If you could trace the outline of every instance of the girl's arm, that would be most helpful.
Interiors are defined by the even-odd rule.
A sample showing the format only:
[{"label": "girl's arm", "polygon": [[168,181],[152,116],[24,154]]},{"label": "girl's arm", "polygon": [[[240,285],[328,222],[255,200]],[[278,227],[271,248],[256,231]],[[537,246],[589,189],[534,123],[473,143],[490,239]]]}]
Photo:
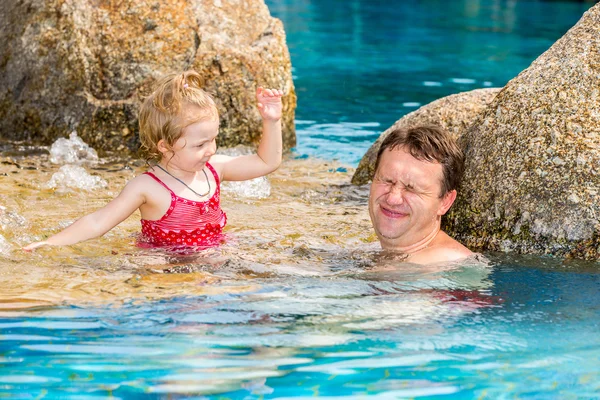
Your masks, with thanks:
[{"label": "girl's arm", "polygon": [[32,243],[24,247],[23,250],[30,251],[38,247],[46,245],[69,245],[101,236],[113,228],[128,217],[145,202],[145,198],[142,188],[141,181],[137,179],[133,179],[125,187],[118,196],[102,208],[79,219],[69,226],[60,232],[43,241]]},{"label": "girl's arm", "polygon": [[276,170],[280,165],[282,158],[282,130],[281,126],[282,108],[282,103],[281,99],[283,92],[277,89],[265,89],[258,87],[256,95],[258,108],[263,121],[263,131],[260,143],[256,154],[237,157],[231,157],[220,155],[216,155],[211,158],[211,163],[216,164],[216,168],[220,169],[222,180],[227,181],[238,181],[251,179],[266,175]]}]

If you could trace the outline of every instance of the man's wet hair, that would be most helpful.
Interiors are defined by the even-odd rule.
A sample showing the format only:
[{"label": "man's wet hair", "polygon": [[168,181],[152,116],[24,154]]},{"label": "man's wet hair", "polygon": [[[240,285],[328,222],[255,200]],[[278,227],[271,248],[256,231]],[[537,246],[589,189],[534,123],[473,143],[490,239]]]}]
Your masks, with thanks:
[{"label": "man's wet hair", "polygon": [[449,192],[459,188],[464,170],[464,154],[451,134],[442,128],[434,125],[427,125],[408,128],[398,128],[389,133],[383,141],[379,149],[375,165],[375,172],[377,172],[382,154],[386,149],[393,150],[403,148],[407,150],[412,156],[419,160],[434,162],[438,162],[442,164],[443,170],[442,189],[440,195],[442,197]]}]

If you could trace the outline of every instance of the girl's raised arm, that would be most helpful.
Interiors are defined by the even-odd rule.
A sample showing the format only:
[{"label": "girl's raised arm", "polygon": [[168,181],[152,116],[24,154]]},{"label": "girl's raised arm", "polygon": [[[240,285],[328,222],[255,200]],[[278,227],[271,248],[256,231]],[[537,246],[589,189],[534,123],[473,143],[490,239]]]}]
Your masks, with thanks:
[{"label": "girl's raised arm", "polygon": [[282,108],[282,101],[283,91],[276,89],[265,89],[258,87],[256,95],[257,105],[263,121],[263,131],[260,143],[256,154],[237,157],[232,157],[216,155],[211,158],[211,161],[221,173],[222,180],[227,181],[238,181],[251,179],[266,175],[276,170],[280,165],[282,158],[282,130],[281,126]]},{"label": "girl's raised arm", "polygon": [[36,248],[47,245],[68,245],[73,244],[101,236],[113,228],[128,217],[145,202],[145,197],[142,188],[141,181],[135,178],[126,185],[119,195],[102,208],[79,219],[69,226],[60,232],[43,241],[32,243],[24,247],[23,250],[30,251]]}]

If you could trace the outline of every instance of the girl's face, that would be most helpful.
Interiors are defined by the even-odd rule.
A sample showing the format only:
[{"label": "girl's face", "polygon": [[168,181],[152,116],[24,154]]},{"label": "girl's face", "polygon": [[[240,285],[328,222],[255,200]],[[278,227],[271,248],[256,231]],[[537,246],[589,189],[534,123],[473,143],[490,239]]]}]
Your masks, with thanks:
[{"label": "girl's face", "polygon": [[191,124],[184,128],[181,136],[174,144],[171,151],[162,152],[164,161],[170,168],[188,172],[194,172],[202,170],[207,162],[216,153],[216,138],[218,134],[219,126],[219,119],[212,119],[202,120]]}]

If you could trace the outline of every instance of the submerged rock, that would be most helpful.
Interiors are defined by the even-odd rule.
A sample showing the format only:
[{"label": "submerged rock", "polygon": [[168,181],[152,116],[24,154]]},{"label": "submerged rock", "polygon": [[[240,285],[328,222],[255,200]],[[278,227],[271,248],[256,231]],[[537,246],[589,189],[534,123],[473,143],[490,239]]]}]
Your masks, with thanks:
[{"label": "submerged rock", "polygon": [[437,125],[446,129],[456,138],[461,137],[480,114],[494,98],[500,90],[499,88],[490,88],[488,89],[480,89],[451,95],[437,100],[418,109],[406,115],[400,119],[384,132],[380,136],[363,157],[360,162],[352,178],[352,183],[359,185],[368,183],[373,178],[376,158],[381,143],[390,132],[396,129],[421,125]]},{"label": "submerged rock", "polygon": [[600,75],[600,5],[596,5],[585,14],[579,22],[528,68],[507,84],[464,137],[466,152],[466,170],[464,184],[457,202],[448,215],[446,230],[468,246],[492,250],[508,250],[526,253],[543,253],[589,259],[600,258]]},{"label": "submerged rock", "polygon": [[206,90],[215,95],[221,115],[220,145],[257,144],[261,133],[260,117],[255,105],[255,87],[260,86],[280,88],[285,91],[283,126],[285,148],[295,145],[294,118],[296,98],[291,76],[291,65],[281,21],[271,17],[263,0],[234,1],[178,0],[166,2],[140,2],[133,0],[114,2],[98,2],[90,0],[7,0],[0,9],[0,109],[0,133],[6,139],[33,140],[48,144],[76,129],[84,141],[100,151],[137,151],[139,144],[137,133],[137,110],[141,99],[148,94],[154,80],[167,73],[195,69],[206,78]]}]

